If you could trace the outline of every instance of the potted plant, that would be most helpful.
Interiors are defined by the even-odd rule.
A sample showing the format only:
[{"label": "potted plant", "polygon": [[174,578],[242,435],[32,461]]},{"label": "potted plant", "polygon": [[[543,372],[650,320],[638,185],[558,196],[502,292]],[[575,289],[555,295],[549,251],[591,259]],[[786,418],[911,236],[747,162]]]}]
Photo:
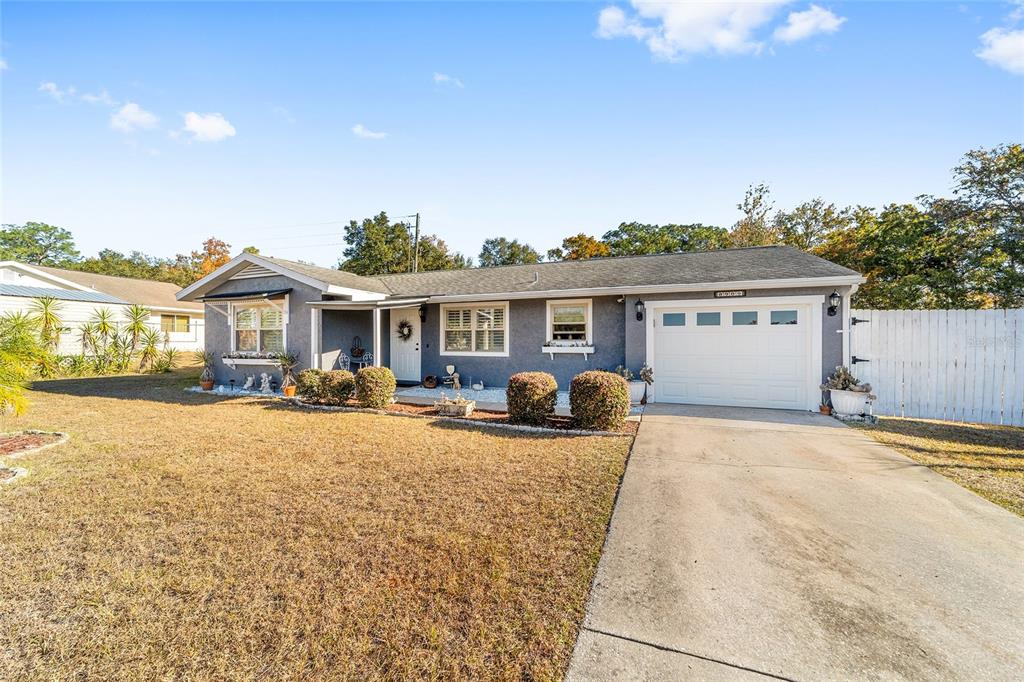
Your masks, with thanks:
[{"label": "potted plant", "polygon": [[214,353],[204,350],[200,350],[196,352],[196,360],[203,365],[203,369],[199,379],[200,387],[205,391],[209,391],[213,389],[215,381],[214,366]]},{"label": "potted plant", "polygon": [[622,377],[629,383],[630,401],[633,404],[639,404],[644,399],[648,383],[642,377],[638,380],[632,371],[622,365],[618,365],[612,372]]},{"label": "potted plant", "polygon": [[837,366],[834,372],[820,388],[828,391],[834,412],[840,415],[861,415],[866,412],[868,402],[877,398],[870,393],[872,388],[870,384],[860,382],[849,369],[843,366]]},{"label": "potted plant", "polygon": [[454,399],[450,399],[442,392],[440,400],[435,402],[434,406],[438,414],[442,416],[461,417],[469,417],[475,409],[475,401],[464,398],[457,392]]},{"label": "potted plant", "polygon": [[286,397],[291,397],[295,396],[297,383],[294,372],[299,363],[299,356],[298,352],[283,352],[278,354],[277,358],[281,368],[282,376],[281,388],[283,393]]}]

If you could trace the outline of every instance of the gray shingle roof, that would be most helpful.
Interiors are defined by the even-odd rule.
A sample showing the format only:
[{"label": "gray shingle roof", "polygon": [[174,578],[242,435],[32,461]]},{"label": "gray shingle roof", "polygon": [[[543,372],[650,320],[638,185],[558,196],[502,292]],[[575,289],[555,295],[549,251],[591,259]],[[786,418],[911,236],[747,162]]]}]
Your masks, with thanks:
[{"label": "gray shingle roof", "polygon": [[710,284],[740,281],[847,276],[857,276],[856,272],[795,248],[786,246],[772,246],[640,256],[635,256],[496,267],[390,275],[379,277],[393,296],[491,294],[615,287]]},{"label": "gray shingle roof", "polygon": [[383,294],[390,294],[389,288],[377,278],[366,277],[343,271],[279,258],[260,255],[260,257],[278,264],[283,267],[298,273],[332,285]]}]

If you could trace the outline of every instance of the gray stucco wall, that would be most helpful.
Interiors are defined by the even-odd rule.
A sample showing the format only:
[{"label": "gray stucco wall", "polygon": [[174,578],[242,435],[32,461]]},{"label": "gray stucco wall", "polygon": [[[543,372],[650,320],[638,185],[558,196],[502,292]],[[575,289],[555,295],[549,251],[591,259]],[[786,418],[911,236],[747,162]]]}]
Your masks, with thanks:
[{"label": "gray stucco wall", "polygon": [[[322,299],[319,290],[283,276],[226,281],[209,293],[214,294],[238,293],[254,291],[265,291],[291,288],[288,298],[289,314],[286,336],[287,350],[300,353],[300,369],[308,367],[310,351],[311,309],[304,303]],[[205,346],[216,358],[215,364],[216,382],[225,385],[233,378],[240,387],[244,382],[246,375],[268,372],[280,383],[280,372],[271,366],[247,365],[234,370],[224,365],[220,356],[231,351],[231,330],[228,318],[222,313],[227,308],[226,303],[215,304],[219,310],[214,310],[210,304],[206,304]]]},{"label": "gray stucco wall", "polygon": [[[712,298],[713,293],[709,291],[661,294],[644,296],[627,296],[625,322],[625,350],[626,366],[636,373],[644,365],[646,353],[646,321],[636,321],[635,304],[639,297],[644,301],[665,300],[687,300]],[[837,332],[843,327],[843,318],[849,313],[841,307],[834,317],[827,316],[827,300],[822,305],[822,379],[828,376],[836,366],[843,363],[843,335]],[[847,293],[851,287],[803,288],[748,290],[746,299],[769,297],[809,295],[821,295],[826,297],[836,290],[841,294]]]},{"label": "gray stucco wall", "polygon": [[548,337],[546,326],[546,299],[511,300],[509,307],[509,357],[440,356],[440,306],[436,304],[429,305],[421,342],[422,374],[444,375],[444,365],[455,364],[464,384],[468,385],[470,378],[481,380],[488,386],[504,387],[510,375],[523,371],[544,371],[553,374],[560,388],[567,390],[572,377],[581,372],[592,369],[612,369],[624,363],[623,303],[617,303],[618,296],[593,297],[594,333],[595,353],[585,357],[580,354],[557,354],[552,357],[540,350]]},{"label": "gray stucco wall", "polygon": [[351,350],[355,336],[360,336],[362,347],[368,352],[372,352],[373,343],[372,334],[373,329],[372,320],[372,312],[367,310],[356,311],[324,310],[322,314],[322,334],[321,349],[322,353],[321,368],[327,370],[341,368],[338,362],[339,354],[343,352],[351,357]]}]

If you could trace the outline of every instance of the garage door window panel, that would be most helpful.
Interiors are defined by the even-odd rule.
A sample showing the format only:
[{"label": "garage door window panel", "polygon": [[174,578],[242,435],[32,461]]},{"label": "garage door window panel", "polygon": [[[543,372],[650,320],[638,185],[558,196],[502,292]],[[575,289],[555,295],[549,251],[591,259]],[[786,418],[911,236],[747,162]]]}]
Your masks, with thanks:
[{"label": "garage door window panel", "polygon": [[798,325],[798,311],[794,310],[772,310],[770,314],[770,325]]},{"label": "garage door window panel", "polygon": [[758,315],[757,311],[734,311],[732,314],[732,326],[750,326],[758,324]]},{"label": "garage door window panel", "polygon": [[721,326],[721,312],[698,312],[696,315],[696,322],[697,326]]}]

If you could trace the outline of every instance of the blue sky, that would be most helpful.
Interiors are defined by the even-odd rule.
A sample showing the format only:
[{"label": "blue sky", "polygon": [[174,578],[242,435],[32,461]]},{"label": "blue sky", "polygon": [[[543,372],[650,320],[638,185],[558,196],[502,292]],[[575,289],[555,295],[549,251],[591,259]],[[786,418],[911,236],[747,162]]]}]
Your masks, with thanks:
[{"label": "blue sky", "polygon": [[70,229],[86,255],[105,247],[168,256],[195,248],[213,234],[240,248],[253,243],[269,254],[333,265],[341,254],[341,222],[386,210],[395,216],[421,211],[424,229],[473,257],[486,236],[519,237],[543,251],[580,230],[598,236],[622,221],[733,223],[746,186],[766,181],[781,208],[818,196],[840,204],[878,205],[949,192],[950,169],[967,149],[1024,139],[1024,23],[1021,6],[1007,3],[719,3],[661,8],[625,3],[337,3],[29,4],[5,2],[0,8],[2,222],[46,221]]}]

